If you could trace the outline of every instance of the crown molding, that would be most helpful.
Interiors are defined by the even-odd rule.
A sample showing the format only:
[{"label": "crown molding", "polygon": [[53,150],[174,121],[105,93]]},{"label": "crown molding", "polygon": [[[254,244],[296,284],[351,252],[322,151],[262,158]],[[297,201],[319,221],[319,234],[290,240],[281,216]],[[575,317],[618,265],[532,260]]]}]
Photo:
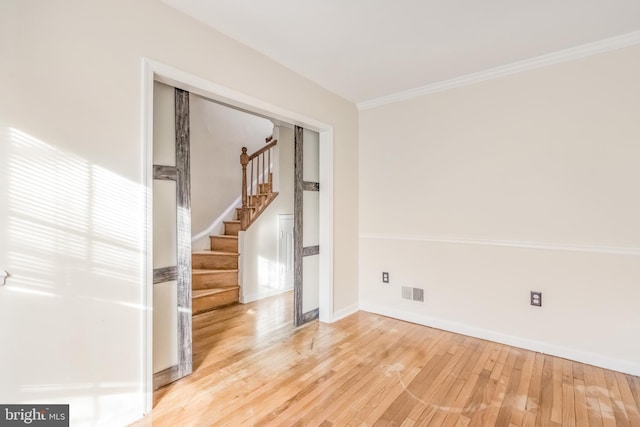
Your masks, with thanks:
[{"label": "crown molding", "polygon": [[634,46],[640,44],[640,30],[625,34],[578,46],[493,68],[451,79],[426,85],[416,88],[361,102],[357,104],[358,110],[365,110],[422,96],[480,82],[549,66],[611,51]]}]

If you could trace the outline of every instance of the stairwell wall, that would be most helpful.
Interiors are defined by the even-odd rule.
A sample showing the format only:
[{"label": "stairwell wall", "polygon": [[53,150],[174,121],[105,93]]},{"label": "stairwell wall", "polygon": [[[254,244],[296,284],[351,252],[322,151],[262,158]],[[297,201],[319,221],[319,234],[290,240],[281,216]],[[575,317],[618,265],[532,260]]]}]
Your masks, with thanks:
[{"label": "stairwell wall", "polygon": [[274,131],[274,137],[278,140],[274,162],[274,191],[280,192],[278,196],[245,232],[240,232],[239,238],[241,295],[240,299],[242,303],[247,303],[290,290],[282,287],[279,278],[278,239],[278,228],[279,214],[294,214],[294,136],[292,127],[277,126]]},{"label": "stairwell wall", "polygon": [[[265,138],[273,134],[273,124],[269,120],[218,104],[191,93],[190,100],[191,150],[192,234],[194,236],[208,229],[212,222],[240,197],[242,177],[239,159],[242,147],[247,147],[250,154],[265,146]],[[209,239],[206,237],[193,243],[194,250],[209,249]],[[218,234],[222,232],[222,227],[218,230],[213,230],[211,234]]]},{"label": "stairwell wall", "polygon": [[[360,302],[363,309],[634,374],[640,374],[640,285],[640,200],[638,196],[640,145],[640,47],[632,47],[361,111],[360,128]],[[401,285],[425,289],[424,304],[401,299]],[[541,291],[543,304],[540,308],[529,305],[529,291]],[[390,272],[390,284],[382,284],[381,272]]]}]

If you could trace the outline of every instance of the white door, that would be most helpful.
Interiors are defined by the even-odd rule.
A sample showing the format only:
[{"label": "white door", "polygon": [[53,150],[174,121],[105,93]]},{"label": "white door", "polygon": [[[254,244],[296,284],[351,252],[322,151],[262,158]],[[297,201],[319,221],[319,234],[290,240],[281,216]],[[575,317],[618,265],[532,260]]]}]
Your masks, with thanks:
[{"label": "white door", "polygon": [[293,289],[294,283],[294,215],[290,214],[280,214],[278,224],[278,285],[280,290],[289,290]]}]

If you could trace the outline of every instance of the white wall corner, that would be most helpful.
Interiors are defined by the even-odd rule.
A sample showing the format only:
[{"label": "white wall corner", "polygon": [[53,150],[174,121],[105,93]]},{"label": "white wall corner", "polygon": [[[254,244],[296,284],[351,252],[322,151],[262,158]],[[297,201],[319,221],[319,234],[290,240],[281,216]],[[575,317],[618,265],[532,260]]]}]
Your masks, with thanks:
[{"label": "white wall corner", "polygon": [[351,315],[359,311],[361,309],[360,308],[358,303],[351,305],[335,311],[331,320],[331,323],[335,322]]}]

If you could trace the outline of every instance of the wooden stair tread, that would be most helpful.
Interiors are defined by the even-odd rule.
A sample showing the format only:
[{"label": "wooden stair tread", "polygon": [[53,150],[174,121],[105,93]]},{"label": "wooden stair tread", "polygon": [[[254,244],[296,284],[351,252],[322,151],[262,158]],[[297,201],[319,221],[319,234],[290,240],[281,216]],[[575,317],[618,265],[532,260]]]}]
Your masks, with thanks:
[{"label": "wooden stair tread", "polygon": [[216,251],[210,250],[204,250],[202,251],[196,251],[192,252],[192,255],[227,255],[225,256],[232,255],[238,255],[239,257],[239,253],[235,252]]},{"label": "wooden stair tread", "polygon": [[238,240],[238,236],[236,235],[213,235],[215,236],[210,236],[210,238],[217,238],[234,240]]},{"label": "wooden stair tread", "polygon": [[220,274],[234,272],[239,272],[239,270],[237,269],[193,269],[192,272],[193,275],[217,274]]},{"label": "wooden stair tread", "polygon": [[239,286],[234,286],[236,287],[220,288],[209,289],[201,290],[193,290],[192,293],[192,298],[200,298],[205,297],[210,295],[214,295],[220,293],[229,292],[239,288]]}]

